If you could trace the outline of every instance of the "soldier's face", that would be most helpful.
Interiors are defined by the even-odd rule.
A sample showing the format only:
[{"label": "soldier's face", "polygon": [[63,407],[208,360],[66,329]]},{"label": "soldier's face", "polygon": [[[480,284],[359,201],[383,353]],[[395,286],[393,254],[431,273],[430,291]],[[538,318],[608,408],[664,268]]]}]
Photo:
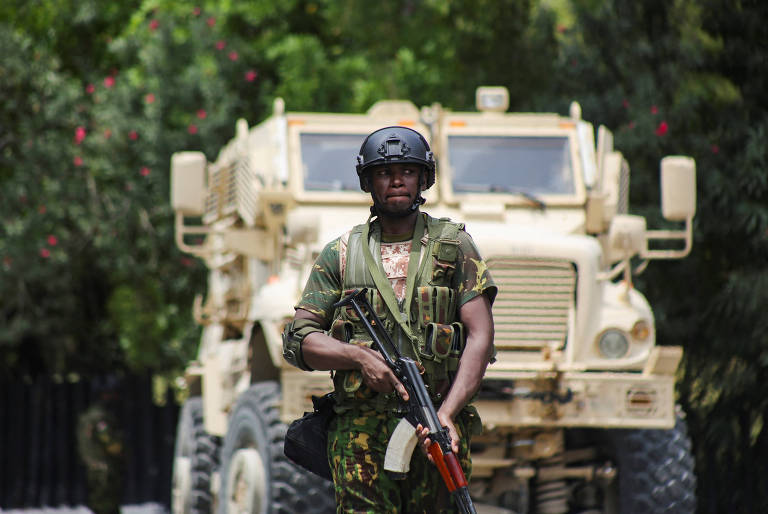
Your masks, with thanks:
[{"label": "soldier's face", "polygon": [[421,170],[419,166],[408,164],[392,164],[373,168],[370,172],[370,184],[371,192],[377,201],[378,206],[384,215],[396,215],[408,211],[419,196],[421,186],[420,181]]}]

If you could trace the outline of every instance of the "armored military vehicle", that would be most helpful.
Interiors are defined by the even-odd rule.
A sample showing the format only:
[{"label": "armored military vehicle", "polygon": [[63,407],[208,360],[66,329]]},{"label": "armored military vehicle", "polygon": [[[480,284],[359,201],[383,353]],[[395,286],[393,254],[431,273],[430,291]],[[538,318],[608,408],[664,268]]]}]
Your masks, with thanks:
[{"label": "armored military vehicle", "polygon": [[507,90],[495,87],[477,89],[477,112],[452,112],[436,104],[419,109],[408,101],[380,101],[364,114],[289,113],[278,98],[272,115],[254,128],[239,119],[235,136],[211,163],[200,152],[179,152],[172,157],[172,203],[176,213],[176,238],[179,248],[204,260],[209,270],[207,297],[195,299],[194,313],[203,330],[197,357],[184,376],[190,397],[184,406],[178,432],[173,495],[173,512],[324,512],[334,510],[330,484],[297,468],[283,457],[282,442],[287,423],[311,409],[310,397],[332,389],[328,372],[301,372],[282,360],[281,334],[314,261],[324,244],[367,218],[371,197],[360,191],[353,161],[366,134],[386,125],[404,125],[418,130],[429,139],[438,161],[437,185],[426,192],[426,212],[465,222],[500,288],[494,307],[496,360],[488,369],[476,403],[484,423],[484,433],[473,440],[472,495],[481,512],[604,513],[694,512],[695,479],[684,415],[675,406],[674,375],[683,352],[679,346],[657,345],[653,312],[647,300],[632,284],[651,259],[684,258],[691,250],[695,195],[695,164],[692,158],[672,155],[661,160],[661,211],[673,229],[649,230],[643,217],[628,214],[629,167],[605,126],[595,130],[573,103],[569,115],[508,113]]}]

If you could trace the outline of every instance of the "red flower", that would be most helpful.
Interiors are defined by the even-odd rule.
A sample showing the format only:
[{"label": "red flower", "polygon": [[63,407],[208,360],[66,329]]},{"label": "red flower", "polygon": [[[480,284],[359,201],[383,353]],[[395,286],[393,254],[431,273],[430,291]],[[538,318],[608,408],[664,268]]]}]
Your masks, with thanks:
[{"label": "red flower", "polygon": [[104,135],[105,139],[110,139],[112,134],[112,133],[111,129],[108,129],[108,128],[104,130]]},{"label": "red flower", "polygon": [[206,22],[209,27],[213,27],[216,23],[216,21],[214,17],[209,17]]},{"label": "red flower", "polygon": [[633,129],[635,127],[635,123],[634,121],[630,121],[628,125],[629,130],[630,129]]},{"label": "red flower", "polygon": [[150,174],[150,170],[148,167],[144,166],[139,171],[142,176],[146,177]]},{"label": "red flower", "polygon": [[131,140],[137,140],[139,136],[138,137],[138,133],[134,130],[131,130],[128,135]]},{"label": "red flower", "polygon": [[717,144],[713,144],[711,147],[711,150],[713,154],[718,154],[720,150],[718,145]]},{"label": "red flower", "polygon": [[83,165],[83,159],[79,156],[75,156],[73,160],[73,164],[77,167],[79,167]]},{"label": "red flower", "polygon": [[192,265],[193,264],[191,259],[187,257],[181,257],[181,259],[180,260],[182,265],[186,267],[191,267]]},{"label": "red flower", "polygon": [[152,20],[151,20],[149,24],[149,28],[151,31],[155,31],[159,26],[159,24],[158,20],[154,19]]},{"label": "red flower", "polygon": [[82,143],[86,136],[86,130],[83,126],[78,126],[75,130],[75,144],[78,145]]},{"label": "red flower", "polygon": [[245,73],[245,80],[248,82],[252,82],[256,79],[258,75],[256,71],[254,70],[250,70]]},{"label": "red flower", "polygon": [[95,85],[91,83],[89,83],[86,87],[86,93],[91,94],[95,92]]},{"label": "red flower", "polygon": [[656,130],[655,129],[655,134],[658,136],[664,136],[668,131],[668,125],[666,121],[661,121],[663,122],[660,122]]},{"label": "red flower", "polygon": [[205,119],[207,116],[207,112],[203,109],[199,109],[196,114],[199,119]]},{"label": "red flower", "polygon": [[51,254],[50,250],[46,248],[41,248],[39,254],[40,252],[40,256],[44,258],[49,258]]},{"label": "red flower", "polygon": [[45,214],[47,211],[47,209],[45,205],[40,205],[38,208],[38,212],[41,214]]},{"label": "red flower", "polygon": [[201,13],[201,8],[199,7],[195,7],[192,12],[194,16],[199,16]]},{"label": "red flower", "polygon": [[625,97],[622,102],[622,107],[625,109],[629,108],[629,102]]},{"label": "red flower", "polygon": [[154,103],[155,99],[155,95],[152,93],[148,93],[145,97],[145,101],[147,104],[151,104]]},{"label": "red flower", "polygon": [[106,88],[110,88],[114,86],[115,82],[115,78],[112,76],[107,76],[104,80],[104,85]]},{"label": "red flower", "polygon": [[239,56],[237,52],[235,51],[231,51],[228,56],[231,61],[235,61],[237,60]]},{"label": "red flower", "polygon": [[656,105],[652,105],[650,109],[651,114],[655,114],[654,115],[658,113],[658,109]]},{"label": "red flower", "polygon": [[216,49],[220,51],[224,49],[226,46],[226,42],[222,40],[218,40],[215,45]]},{"label": "red flower", "polygon": [[191,134],[197,134],[198,130],[198,127],[194,124],[190,124],[188,127],[188,133]]},{"label": "red flower", "polygon": [[58,240],[56,236],[54,235],[49,235],[47,238],[47,242],[49,246],[55,246],[58,244]]}]

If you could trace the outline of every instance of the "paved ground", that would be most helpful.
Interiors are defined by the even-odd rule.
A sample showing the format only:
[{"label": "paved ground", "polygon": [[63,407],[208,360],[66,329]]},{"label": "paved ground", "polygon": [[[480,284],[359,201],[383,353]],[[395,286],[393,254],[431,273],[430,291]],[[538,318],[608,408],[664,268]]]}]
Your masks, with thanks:
[{"label": "paved ground", "polygon": [[[29,509],[5,509],[0,508],[0,513],[5,514],[94,514],[91,510],[85,506],[69,507],[48,507]],[[137,505],[127,505],[121,507],[121,514],[168,514],[163,505],[151,503]]]}]

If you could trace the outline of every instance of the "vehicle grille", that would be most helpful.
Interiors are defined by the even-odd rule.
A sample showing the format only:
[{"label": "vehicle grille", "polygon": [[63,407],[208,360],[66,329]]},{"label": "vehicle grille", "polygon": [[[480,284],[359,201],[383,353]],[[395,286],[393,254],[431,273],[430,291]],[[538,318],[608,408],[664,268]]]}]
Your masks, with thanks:
[{"label": "vehicle grille", "polygon": [[535,351],[544,348],[558,349],[564,346],[568,331],[569,321],[569,314],[575,306],[576,267],[570,262],[561,260],[491,258],[487,263],[499,291],[493,306],[493,311],[495,326],[495,344],[498,349],[523,350]]}]

